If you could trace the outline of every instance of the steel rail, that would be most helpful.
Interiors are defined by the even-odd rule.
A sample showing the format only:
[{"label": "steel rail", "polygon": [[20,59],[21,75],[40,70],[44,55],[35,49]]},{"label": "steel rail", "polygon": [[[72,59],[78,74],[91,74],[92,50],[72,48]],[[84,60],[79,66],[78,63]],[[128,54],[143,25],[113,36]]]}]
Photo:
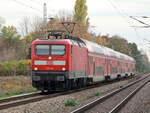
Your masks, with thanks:
[{"label": "steel rail", "polygon": [[1,99],[0,100],[0,104],[5,102],[9,102],[14,100],[18,100],[27,98],[40,95],[42,93],[40,92],[35,92],[33,93],[29,93],[18,95],[13,96]]},{"label": "steel rail", "polygon": [[[14,107],[26,104],[35,102],[40,101],[42,100],[51,98],[63,95],[65,95],[77,92],[84,90],[90,89],[106,85],[116,83],[114,82],[118,82],[118,80],[114,80],[116,81],[112,81],[107,83],[102,83],[96,84],[82,88],[73,90],[71,90],[64,92],[60,92],[49,94],[44,94],[43,96],[43,94],[39,92],[33,93],[23,94],[18,96],[18,95],[15,96],[2,99],[0,99],[0,110],[5,109],[12,107]],[[121,82],[122,80],[126,80],[134,77],[128,77],[130,78],[122,79],[121,78]],[[139,76],[134,76],[137,77]]]},{"label": "steel rail", "polygon": [[122,101],[109,112],[110,113],[118,113],[128,102],[134,95],[136,95],[137,92],[141,89],[149,82],[150,82],[150,80],[143,83],[143,84],[138,87],[131,93]]},{"label": "steel rail", "polygon": [[91,102],[85,105],[80,107],[81,108],[76,109],[70,113],[83,113],[88,110],[101,103],[108,99],[116,94],[117,94],[125,89],[126,89],[131,86],[149,77],[150,74],[146,74],[146,76],[144,76],[144,77],[140,79],[130,83],[124,86],[119,88],[120,89],[116,89],[116,90],[109,93]]}]

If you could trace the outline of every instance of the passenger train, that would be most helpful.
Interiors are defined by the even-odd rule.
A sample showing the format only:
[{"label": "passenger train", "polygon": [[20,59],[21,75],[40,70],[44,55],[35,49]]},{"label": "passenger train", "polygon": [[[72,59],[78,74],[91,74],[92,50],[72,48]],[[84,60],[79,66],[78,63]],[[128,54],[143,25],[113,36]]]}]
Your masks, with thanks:
[{"label": "passenger train", "polygon": [[111,49],[83,39],[74,37],[72,36],[67,36],[67,38],[61,39],[44,39],[46,40],[41,39],[41,40],[38,39],[32,42],[32,81],[33,87],[37,88],[37,89],[42,91],[49,90],[47,91],[71,89],[77,87],[83,87],[88,84],[92,84],[97,82],[106,81],[132,75],[136,74],[135,73],[135,61],[133,58],[126,55],[118,52]]}]

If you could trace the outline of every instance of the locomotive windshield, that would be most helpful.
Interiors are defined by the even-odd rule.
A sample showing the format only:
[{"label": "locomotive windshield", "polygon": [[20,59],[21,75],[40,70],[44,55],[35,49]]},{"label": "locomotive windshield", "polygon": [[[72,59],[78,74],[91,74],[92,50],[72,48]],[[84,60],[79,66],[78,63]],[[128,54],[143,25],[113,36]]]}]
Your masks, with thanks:
[{"label": "locomotive windshield", "polygon": [[36,45],[35,50],[35,54],[38,55],[65,55],[65,47],[66,49],[65,45]]}]

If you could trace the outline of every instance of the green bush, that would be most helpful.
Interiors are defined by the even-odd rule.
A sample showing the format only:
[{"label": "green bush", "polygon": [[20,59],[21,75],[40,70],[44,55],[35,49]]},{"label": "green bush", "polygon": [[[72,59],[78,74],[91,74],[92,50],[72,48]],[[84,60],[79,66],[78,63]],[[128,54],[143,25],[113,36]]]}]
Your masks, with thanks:
[{"label": "green bush", "polygon": [[98,92],[93,95],[97,96],[100,96],[100,93]]},{"label": "green bush", "polygon": [[0,76],[6,76],[21,75],[30,75],[30,68],[31,60],[22,60],[18,61],[14,61],[4,62],[0,63]]},{"label": "green bush", "polygon": [[74,106],[78,104],[76,101],[72,100],[67,100],[65,103],[66,108],[68,106]]},{"label": "green bush", "polygon": [[26,75],[30,74],[31,66],[30,67],[31,61],[29,60],[22,60],[18,62],[17,69],[17,75],[23,75],[28,74]]}]

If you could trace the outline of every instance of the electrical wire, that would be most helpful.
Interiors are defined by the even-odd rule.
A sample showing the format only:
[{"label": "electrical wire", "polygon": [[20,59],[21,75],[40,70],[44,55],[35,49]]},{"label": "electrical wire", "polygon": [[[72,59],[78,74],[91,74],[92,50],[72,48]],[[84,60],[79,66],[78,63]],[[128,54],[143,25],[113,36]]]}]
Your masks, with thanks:
[{"label": "electrical wire", "polygon": [[144,22],[135,18],[132,16],[129,17],[137,21],[142,24],[147,25],[145,26],[150,26],[149,24],[147,24]]},{"label": "electrical wire", "polygon": [[40,13],[42,13],[42,11],[38,9],[24,3],[16,0],[12,0],[15,2],[21,5],[32,9]]},{"label": "electrical wire", "polygon": [[[148,27],[150,26],[150,25],[140,20],[139,20],[132,16],[129,16],[123,9],[119,8],[123,14],[130,18],[135,20],[141,23],[142,24],[146,25],[146,26],[143,27],[142,25],[143,29],[145,27],[145,29],[147,25]],[[114,2],[118,5],[118,7],[121,5],[117,3],[117,1]],[[142,18],[149,18],[146,16],[142,16]],[[112,2],[112,4],[113,4],[113,3]]]},{"label": "electrical wire", "polygon": [[117,11],[120,16],[124,18],[125,17],[128,15],[125,13],[121,13],[124,11],[119,10],[121,9],[117,7],[111,0],[107,0],[110,4],[110,6],[111,4],[116,11]]},{"label": "electrical wire", "polygon": [[[134,30],[137,37],[139,39],[143,39],[142,38],[139,34],[139,33],[136,28],[150,28],[150,25],[140,20],[135,18],[136,17],[130,16],[124,11],[124,10],[120,8],[120,9],[124,14],[130,18],[135,20],[142,24],[146,25],[144,26],[131,26]],[[150,18],[147,16],[140,16],[143,18]],[[115,3],[119,6],[121,5],[116,3],[118,2],[115,0]],[[131,22],[131,24],[132,24],[132,23]],[[142,41],[143,40],[141,40],[141,41]]]},{"label": "electrical wire", "polygon": [[[117,11],[124,19],[125,17],[126,22],[130,25],[129,26],[133,28],[134,32],[135,30],[135,34],[138,39],[141,39],[140,35],[138,33],[137,29],[134,27],[132,27],[132,25],[132,23],[130,21],[126,20],[126,17],[131,18],[131,16],[128,15],[124,10],[119,7],[121,5],[118,5],[118,4],[115,0],[116,5],[117,3],[117,7],[111,0],[108,0],[108,1]],[[142,23],[141,20],[140,22]],[[132,19],[133,19],[134,18],[132,18]],[[143,23],[144,23],[144,22],[143,21]]]},{"label": "electrical wire", "polygon": [[[117,6],[111,1],[112,0],[106,0],[115,8],[113,9],[117,9],[116,10],[119,14],[119,15],[125,19],[125,20],[129,25],[130,28],[132,26],[132,22],[131,24],[126,18],[127,16],[129,19],[130,16],[122,9],[118,7],[119,6],[116,2]],[[139,37],[139,36],[136,29],[134,27],[133,30],[134,30],[137,37]]]},{"label": "electrical wire", "polygon": [[[137,19],[132,16],[130,16],[121,8],[120,7],[121,12],[128,17],[137,21],[141,23],[142,24],[146,25],[145,26],[130,26],[132,27],[135,32],[136,37],[141,40],[141,43],[143,41],[142,38],[137,30],[137,28],[149,28],[150,26],[150,25],[142,21]],[[114,2],[118,5],[119,8],[120,4],[117,3],[117,1]],[[148,18],[150,17],[144,16],[141,17],[144,18]],[[132,23],[128,22],[130,25],[132,25]]]}]

